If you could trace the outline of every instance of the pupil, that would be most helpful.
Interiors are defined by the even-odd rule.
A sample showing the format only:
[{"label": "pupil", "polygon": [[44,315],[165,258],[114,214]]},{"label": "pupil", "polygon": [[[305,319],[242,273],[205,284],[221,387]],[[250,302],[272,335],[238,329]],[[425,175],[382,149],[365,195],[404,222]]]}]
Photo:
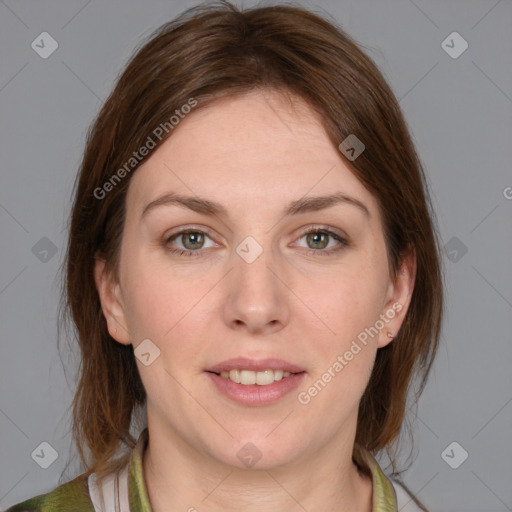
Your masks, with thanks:
[{"label": "pupil", "polygon": [[185,239],[186,240],[190,240],[189,246],[190,245],[195,246],[191,248],[197,248],[196,245],[201,245],[201,241],[202,234],[198,233],[187,233]]},{"label": "pupil", "polygon": [[[326,237],[327,236],[323,233],[314,233],[309,235],[309,240],[307,241],[313,241],[314,244],[320,243],[320,248],[322,248],[326,247],[327,244],[325,243]],[[324,237],[324,243],[321,243],[321,240],[318,238],[316,237]]]}]

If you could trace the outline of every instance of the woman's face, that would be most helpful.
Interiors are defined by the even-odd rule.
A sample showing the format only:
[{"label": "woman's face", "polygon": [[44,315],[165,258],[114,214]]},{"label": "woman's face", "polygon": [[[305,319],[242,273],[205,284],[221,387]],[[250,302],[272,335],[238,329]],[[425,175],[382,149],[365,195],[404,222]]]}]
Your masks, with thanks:
[{"label": "woman's face", "polygon": [[342,446],[350,450],[355,437],[358,405],[370,376],[377,349],[392,341],[387,333],[397,333],[408,305],[414,268],[405,265],[396,281],[391,281],[381,218],[376,201],[344,163],[337,148],[331,144],[316,114],[298,99],[294,108],[276,93],[256,92],[240,97],[223,100],[187,115],[164,142],[134,174],[127,194],[118,283],[108,280],[99,261],[96,268],[96,278],[110,334],[121,343],[132,343],[146,394],[150,429],[203,457],[236,467],[252,466],[270,468],[307,460],[315,453]]}]

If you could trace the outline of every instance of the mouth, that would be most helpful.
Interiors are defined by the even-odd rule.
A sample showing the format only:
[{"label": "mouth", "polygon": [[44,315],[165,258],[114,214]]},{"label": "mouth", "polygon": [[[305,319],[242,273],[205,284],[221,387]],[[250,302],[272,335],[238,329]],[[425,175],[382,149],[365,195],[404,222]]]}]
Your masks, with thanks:
[{"label": "mouth", "polygon": [[223,371],[219,373],[213,372],[223,378],[228,379],[238,384],[247,385],[254,385],[265,386],[281,380],[290,376],[293,372],[286,371],[281,369],[275,370],[268,369],[261,371],[253,371],[245,369],[235,369],[228,371]]},{"label": "mouth", "polygon": [[221,394],[239,403],[253,406],[270,404],[280,399],[289,393],[299,385],[306,373],[303,368],[280,359],[251,360],[246,358],[237,358],[222,362],[205,370],[210,379]]}]

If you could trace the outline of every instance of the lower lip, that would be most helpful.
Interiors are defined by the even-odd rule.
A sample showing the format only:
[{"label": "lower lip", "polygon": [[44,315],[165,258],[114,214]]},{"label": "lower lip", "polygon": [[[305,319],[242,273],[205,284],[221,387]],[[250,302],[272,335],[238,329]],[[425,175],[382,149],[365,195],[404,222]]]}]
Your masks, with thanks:
[{"label": "lower lip", "polygon": [[298,387],[306,372],[294,374],[268,385],[248,385],[238,384],[227,378],[222,377],[214,373],[206,372],[219,391],[229,398],[241,404],[252,406],[267,405],[277,401]]}]

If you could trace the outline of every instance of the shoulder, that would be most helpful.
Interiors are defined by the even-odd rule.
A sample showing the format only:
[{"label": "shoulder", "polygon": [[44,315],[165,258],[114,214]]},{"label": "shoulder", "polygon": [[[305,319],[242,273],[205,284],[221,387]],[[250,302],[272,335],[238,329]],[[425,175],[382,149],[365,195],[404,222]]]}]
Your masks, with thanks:
[{"label": "shoulder", "polygon": [[36,496],[10,507],[6,512],[69,512],[70,509],[76,512],[94,512],[94,507],[89,496],[86,474],[82,474],[73,480],[61,485],[48,493]]},{"label": "shoulder", "polygon": [[396,494],[397,502],[397,507],[400,512],[427,512],[425,508],[423,508],[418,505],[413,497],[406,488],[404,484],[392,479],[390,479]]}]

